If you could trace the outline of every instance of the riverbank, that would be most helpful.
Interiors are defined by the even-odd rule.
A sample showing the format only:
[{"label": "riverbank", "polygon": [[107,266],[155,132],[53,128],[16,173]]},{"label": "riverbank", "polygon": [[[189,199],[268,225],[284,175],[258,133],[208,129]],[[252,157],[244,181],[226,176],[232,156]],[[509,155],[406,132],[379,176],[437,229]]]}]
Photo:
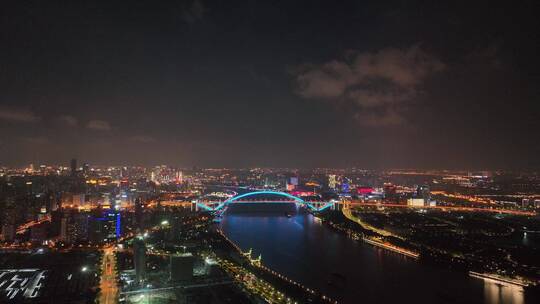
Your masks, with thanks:
[{"label": "riverbank", "polygon": [[[509,276],[496,273],[473,271],[465,258],[458,256],[449,254],[440,250],[419,244],[412,244],[402,237],[390,232],[373,226],[368,223],[363,221],[352,213],[350,209],[344,208],[341,213],[341,218],[334,213],[333,218],[327,215],[319,215],[319,220],[337,231],[346,235],[353,240],[362,241],[371,245],[415,259],[422,257],[422,262],[433,263],[442,266],[455,268],[455,270],[475,278],[490,279],[494,282],[500,284],[512,284],[522,286],[520,287],[535,288],[538,284],[538,280],[517,276]],[[392,243],[387,240],[391,239],[395,242],[418,248],[415,250],[410,250]],[[350,226],[352,224],[357,226]]]},{"label": "riverbank", "polygon": [[[317,290],[341,303],[388,303],[411,299],[420,304],[426,303],[514,303],[518,304],[537,303],[539,297],[529,292],[504,286],[470,277],[466,271],[457,270],[449,264],[432,263],[425,255],[415,259],[371,245],[344,232],[340,232],[319,220],[304,209],[300,209],[289,218],[279,206],[273,205],[273,209],[268,208],[260,212],[258,207],[251,212],[243,209],[241,213],[227,212],[219,226],[227,237],[235,242],[243,252],[252,251],[254,259],[262,254],[262,260],[265,266],[311,289]],[[358,226],[350,221],[351,228]],[[376,236],[368,231],[367,235]]]},{"label": "riverbank", "polygon": [[270,303],[280,303],[284,301],[289,304],[288,299],[301,303],[328,304],[337,304],[338,302],[330,297],[291,279],[284,275],[263,265],[260,259],[253,259],[250,252],[243,252],[239,246],[225,235],[221,229],[217,228],[216,233],[229,246],[229,257],[224,256],[219,261],[222,268],[231,275],[251,293],[255,296],[261,297],[266,301]]}]

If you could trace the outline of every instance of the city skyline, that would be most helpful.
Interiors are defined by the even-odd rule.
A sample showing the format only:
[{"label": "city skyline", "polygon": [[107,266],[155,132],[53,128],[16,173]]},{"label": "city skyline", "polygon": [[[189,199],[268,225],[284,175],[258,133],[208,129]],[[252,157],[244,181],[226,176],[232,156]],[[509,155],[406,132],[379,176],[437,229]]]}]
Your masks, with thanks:
[{"label": "city skyline", "polygon": [[[198,171],[199,170],[219,170],[232,171],[255,170],[263,170],[290,171],[299,173],[312,171],[341,172],[354,171],[363,172],[392,172],[408,174],[438,174],[445,173],[449,174],[466,173],[471,175],[480,174],[489,175],[495,173],[506,174],[519,173],[536,174],[539,172],[534,169],[525,170],[509,169],[488,169],[482,168],[478,169],[470,168],[453,169],[447,168],[425,168],[413,167],[407,168],[391,167],[381,168],[352,166],[348,167],[326,167],[322,166],[316,167],[277,167],[265,166],[243,167],[233,167],[217,166],[213,167],[191,166],[174,165],[162,163],[150,165],[125,164],[91,164],[83,161],[79,163],[77,159],[72,159],[59,163],[28,163],[15,166],[10,166],[4,165],[0,166],[0,172],[21,172],[27,174],[35,174],[40,175],[48,172],[56,174],[76,172],[78,174],[88,171],[88,170],[105,171],[109,169],[129,169],[136,168],[148,170],[159,168],[172,168],[180,170]],[[75,167],[72,165],[75,160]]]},{"label": "city skyline", "polygon": [[242,1],[232,4],[198,0],[171,4],[144,2],[127,5],[107,3],[10,2],[2,13],[0,63],[0,166],[62,164],[73,157],[95,165],[145,165],[167,164],[188,167],[283,167],[304,168],[327,167],[358,167],[372,169],[405,168],[484,170],[496,169],[535,170],[540,168],[539,120],[538,61],[534,1],[513,4],[382,4],[375,2],[344,1],[339,4],[319,1],[271,4]]},{"label": "city skyline", "polygon": [[540,303],[540,71],[539,1],[510,2],[327,0],[267,1],[254,0],[94,1],[25,0],[3,2],[0,19],[0,303],[120,303],[261,304],[452,303],[519,304]]},{"label": "city skyline", "polygon": [[[420,303],[439,303],[451,299],[459,303],[538,303],[538,242],[540,199],[540,175],[536,173],[422,171],[388,171],[323,169],[307,170],[277,169],[182,169],[170,166],[142,167],[94,167],[72,159],[67,166],[0,170],[0,299],[9,303],[70,303],[81,301],[105,303],[140,303],[145,297],[151,302],[183,303],[186,297],[189,303],[208,303],[211,297],[217,303],[357,303],[359,298],[368,303],[390,303],[411,298]],[[418,285],[426,287],[418,294]]]}]

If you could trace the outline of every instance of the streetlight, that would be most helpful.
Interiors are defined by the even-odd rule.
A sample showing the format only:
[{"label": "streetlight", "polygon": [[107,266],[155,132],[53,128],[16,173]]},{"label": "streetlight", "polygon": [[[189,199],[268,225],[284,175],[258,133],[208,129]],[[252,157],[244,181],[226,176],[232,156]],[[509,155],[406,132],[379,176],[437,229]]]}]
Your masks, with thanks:
[{"label": "streetlight", "polygon": [[162,226],[165,226],[169,224],[168,220],[163,220],[161,223]]},{"label": "streetlight", "polygon": [[82,272],[87,272],[88,271],[88,267],[87,266],[83,266],[81,269]]}]

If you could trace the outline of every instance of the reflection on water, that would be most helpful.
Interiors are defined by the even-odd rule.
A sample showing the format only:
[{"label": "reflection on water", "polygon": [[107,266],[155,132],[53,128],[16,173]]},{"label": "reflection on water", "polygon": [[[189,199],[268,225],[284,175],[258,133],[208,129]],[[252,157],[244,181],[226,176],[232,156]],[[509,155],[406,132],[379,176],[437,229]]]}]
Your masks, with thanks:
[{"label": "reflection on water", "polygon": [[484,280],[484,289],[485,303],[502,304],[521,304],[525,303],[524,296],[524,291],[521,286],[505,284],[504,285],[493,282],[492,281]]},{"label": "reflection on water", "polygon": [[481,279],[471,278],[467,274],[440,267],[431,266],[406,257],[354,241],[332,230],[315,219],[312,215],[300,212],[290,218],[285,215],[292,210],[275,210],[276,206],[266,208],[262,213],[243,209],[240,213],[229,212],[225,215],[220,225],[224,232],[245,251],[252,248],[256,256],[262,253],[262,260],[265,265],[307,286],[321,291],[342,303],[432,303],[537,303],[538,297],[532,297],[530,293],[513,286],[502,286],[489,282],[484,283]]},{"label": "reflection on water", "polygon": [[523,232],[522,244],[526,246],[529,246],[530,244],[529,239],[527,235],[527,232]]}]

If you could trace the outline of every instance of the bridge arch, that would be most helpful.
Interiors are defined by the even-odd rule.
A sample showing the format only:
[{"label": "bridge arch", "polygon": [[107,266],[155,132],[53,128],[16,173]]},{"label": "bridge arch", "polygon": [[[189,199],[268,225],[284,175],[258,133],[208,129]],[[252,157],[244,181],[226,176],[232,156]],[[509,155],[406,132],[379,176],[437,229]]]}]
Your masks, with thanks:
[{"label": "bridge arch", "polygon": [[317,211],[322,211],[330,207],[334,206],[334,201],[324,202],[317,202],[305,201],[298,197],[285,192],[268,190],[260,190],[246,193],[232,197],[222,202],[206,203],[194,201],[198,207],[200,207],[207,211],[218,212],[223,212],[226,206],[233,203],[238,200],[242,198],[258,195],[276,195],[289,198],[295,202],[293,203],[301,204],[306,206],[312,210]]},{"label": "bridge arch", "polygon": [[299,203],[305,203],[305,201],[300,198],[299,198],[288,193],[276,191],[271,191],[267,190],[269,191],[255,191],[243,194],[230,198],[224,202],[227,203],[231,203],[239,199],[246,197],[257,195],[265,195],[263,194],[270,195],[277,195],[289,198]]}]

